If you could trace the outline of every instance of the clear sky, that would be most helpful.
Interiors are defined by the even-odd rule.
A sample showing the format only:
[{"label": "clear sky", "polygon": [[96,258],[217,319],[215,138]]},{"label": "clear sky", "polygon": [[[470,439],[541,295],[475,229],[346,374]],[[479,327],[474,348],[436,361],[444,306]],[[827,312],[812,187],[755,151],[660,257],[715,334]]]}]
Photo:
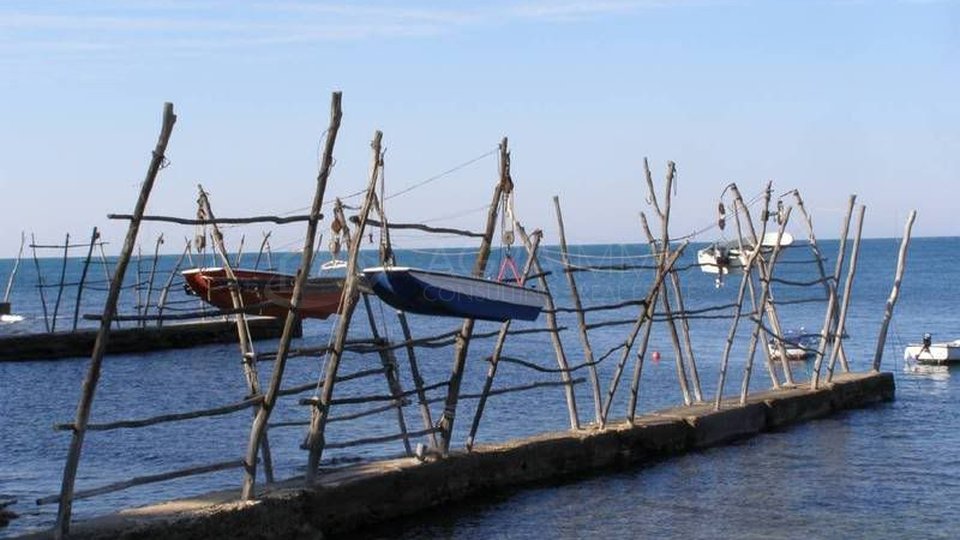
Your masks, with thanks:
[{"label": "clear sky", "polygon": [[[958,235],[960,163],[960,3],[948,0],[774,1],[748,0],[602,0],[446,2],[341,1],[337,2],[145,1],[0,1],[0,256],[15,255],[21,229],[50,244],[67,232],[84,241],[93,225],[102,225],[114,251],[122,242],[123,226],[105,220],[106,213],[131,211],[157,136],[163,101],[173,101],[179,118],[167,153],[172,165],[161,173],[148,212],[192,216],[197,182],[204,183],[220,216],[292,212],[311,203],[320,136],[328,121],[330,91],[343,90],[344,118],[328,195],[353,193],[366,182],[370,138],[376,128],[385,131],[388,192],[397,191],[491,151],[502,136],[510,137],[519,218],[556,241],[551,195],[561,196],[570,242],[641,241],[636,216],[647,208],[641,166],[646,155],[659,179],[668,159],[680,169],[672,233],[680,236],[715,221],[716,201],[724,185],[735,180],[749,197],[770,179],[778,192],[798,187],[806,197],[821,237],[836,237],[848,194],[855,193],[867,207],[866,236],[897,237],[911,208],[919,211],[916,236]],[[388,202],[391,218],[478,228],[498,169],[492,156]],[[302,227],[288,226],[275,232],[275,248],[299,246]],[[144,239],[163,231],[176,240],[193,230],[149,226]],[[400,247],[428,242],[400,235]],[[179,251],[183,240],[168,241],[168,251]],[[258,238],[262,227],[246,229]]]}]

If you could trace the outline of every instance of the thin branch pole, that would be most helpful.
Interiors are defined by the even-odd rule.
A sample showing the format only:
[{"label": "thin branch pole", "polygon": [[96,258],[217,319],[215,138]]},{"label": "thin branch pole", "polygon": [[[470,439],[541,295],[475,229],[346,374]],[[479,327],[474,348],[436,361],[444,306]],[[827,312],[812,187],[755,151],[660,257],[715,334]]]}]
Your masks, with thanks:
[{"label": "thin branch pole", "polygon": [[[405,450],[407,456],[413,456],[413,450],[411,446],[403,410],[403,402],[402,398],[403,390],[398,377],[398,367],[392,352],[379,348],[378,353],[389,390],[395,399],[398,422]],[[368,293],[361,293],[362,298],[373,338],[377,342],[383,342],[376,324]],[[362,239],[358,238],[358,242]]]},{"label": "thin branch pole", "polygon": [[[472,450],[476,434],[482,417],[486,402],[494,380],[505,341],[511,325],[511,320],[502,322],[490,360],[488,371],[466,443],[467,451]],[[533,262],[537,255],[541,235],[535,234],[533,240],[532,251],[528,252],[524,267],[521,273],[521,287],[525,284],[527,277],[530,273],[533,266]]]},{"label": "thin branch pole", "polygon": [[[103,269],[106,282],[111,282],[112,278],[112,275],[109,263],[106,257],[104,247],[104,245],[101,241],[98,245],[99,256],[101,264]],[[117,328],[120,328],[121,324],[119,320],[115,320],[114,323]]]},{"label": "thin branch pole", "polygon": [[33,233],[31,233],[31,248],[37,276],[39,293],[44,317],[45,329],[47,333],[52,332],[48,316],[44,288],[43,275],[37,255],[35,237]]},{"label": "thin branch pole", "polygon": [[241,237],[238,249],[234,266],[238,268],[240,267],[242,258],[245,241],[245,234],[241,234]]},{"label": "thin branch pole", "polygon": [[94,226],[88,252],[84,262],[80,279],[78,285],[77,294],[74,311],[72,331],[76,331],[79,319],[79,313],[84,285],[88,271],[96,241],[100,236],[97,227]]},{"label": "thin branch pole", "polygon": [[810,385],[811,389],[817,390],[819,384],[820,374],[828,343],[834,334],[834,328],[833,324],[836,319],[838,305],[837,288],[846,253],[846,244],[849,233],[850,224],[855,205],[856,195],[851,195],[848,202],[848,209],[843,222],[838,251],[837,261],[834,271],[831,293],[829,297],[823,324],[821,330],[812,373]]},{"label": "thin branch pole", "polygon": [[17,256],[6,285],[3,301],[5,303],[9,303],[10,296],[15,277],[20,266],[25,242],[25,233],[21,231],[21,241]]},{"label": "thin branch pole", "polygon": [[750,254],[749,258],[743,269],[743,273],[738,291],[737,300],[732,324],[728,333],[721,359],[719,379],[714,405],[714,410],[720,410],[722,396],[726,378],[729,358],[742,314],[742,309],[744,298],[748,283],[752,284],[751,276],[756,258],[759,253],[759,249]]},{"label": "thin branch pole", "polygon": [[[834,288],[833,294],[834,302],[836,301],[836,287],[840,285],[833,281],[827,276],[824,264],[824,259],[815,235],[812,219],[806,209],[799,190],[794,189],[793,194],[796,201],[796,205],[803,217],[807,225],[809,245],[814,254],[816,265],[828,299],[831,297],[831,288]],[[841,364],[847,366],[848,364],[845,350],[841,341],[839,352]],[[855,194],[852,198],[854,202],[856,198]]]},{"label": "thin branch pole", "polygon": [[154,254],[153,256],[151,268],[148,280],[148,285],[144,308],[143,312],[143,316],[147,315],[149,310],[154,286],[154,282],[159,259],[159,251],[160,247],[164,242],[164,235],[161,233],[156,241]]},{"label": "thin branch pole", "polygon": [[[357,304],[359,293],[359,283],[357,277],[358,256],[368,217],[372,207],[379,175],[382,155],[381,151],[382,135],[381,131],[376,131],[371,145],[372,159],[370,177],[354,241],[350,243],[346,271],[346,279],[341,304],[341,311],[328,358],[321,392],[312,411],[311,423],[306,442],[309,453],[306,475],[306,482],[309,487],[315,482],[325,443],[325,428],[330,409],[335,380],[347,339],[351,319]],[[335,110],[339,113],[339,94],[335,94],[334,104]],[[309,234],[306,241],[313,245],[315,235]],[[304,259],[313,255],[304,250]],[[336,126],[339,127],[339,114],[336,115]],[[331,130],[329,137],[333,137],[335,131]],[[325,153],[324,164],[328,164]]]},{"label": "thin branch pole", "polygon": [[[546,294],[545,312],[547,327],[550,331],[551,338],[562,381],[566,384],[564,388],[571,431],[580,428],[573,383],[569,370],[569,366],[562,342],[556,316],[556,307],[550,289],[546,274],[543,270],[538,258],[533,258],[533,268],[537,274],[541,290]],[[515,221],[514,226],[527,251],[531,251],[533,244],[530,237],[520,223]],[[531,234],[537,236],[542,235],[542,231],[536,230]]]},{"label": "thin branch pole", "polygon": [[594,357],[586,327],[586,321],[582,303],[574,276],[572,272],[567,271],[571,266],[569,259],[562,214],[558,195],[554,196],[553,200],[557,219],[561,253],[561,259],[565,272],[576,312],[580,340],[584,350],[585,362],[589,365],[588,370],[592,387],[595,411],[595,422],[599,424],[603,423],[603,411],[601,399],[601,392],[598,373],[595,365]]},{"label": "thin branch pole", "polygon": [[[475,323],[475,319],[465,318],[460,331],[456,338],[454,349],[454,359],[442,416],[439,422],[441,438],[441,454],[447,456],[451,442],[458,400],[469,344]],[[508,139],[504,137],[500,145],[500,176],[493,195],[482,240],[473,270],[474,277],[482,277],[485,271],[490,253],[493,235],[496,227],[500,200],[503,195],[512,192],[513,183],[510,173],[510,154],[508,150]]]},{"label": "thin branch pole", "polygon": [[[413,341],[411,331],[405,313],[397,309],[396,314],[404,336],[406,347],[405,347],[413,381],[417,392],[418,402],[423,423],[425,428],[433,428],[433,423],[428,402],[424,389],[424,382],[419,370],[414,346],[410,343]],[[435,432],[429,433],[432,448],[438,448],[438,443]]]},{"label": "thin branch pole", "polygon": [[151,162],[133,213],[134,218],[130,223],[124,244],[104,307],[103,316],[91,356],[91,363],[86,377],[84,381],[75,419],[72,438],[65,465],[56,527],[54,533],[57,540],[61,540],[67,536],[71,517],[75,479],[90,413],[100,373],[103,358],[109,339],[111,321],[116,312],[116,307],[127,265],[133,251],[140,225],[139,217],[142,216],[157,174],[165,160],[164,153],[176,119],[172,104],[166,103],[164,107],[163,126]]},{"label": "thin branch pole", "polygon": [[894,283],[891,293],[885,305],[884,317],[881,326],[872,367],[873,371],[879,371],[886,340],[888,328],[899,293],[905,268],[907,249],[910,241],[912,228],[917,213],[914,209],[909,216],[905,228],[898,255],[898,259]]},{"label": "thin branch pole", "polygon": [[178,274],[183,262],[191,250],[191,242],[188,238],[185,243],[184,251],[182,252],[173,269],[170,273],[158,299],[157,312],[157,323],[158,327],[161,327],[163,323],[163,311],[165,307],[169,292],[174,280]]},{"label": "thin branch pole", "polygon": [[262,241],[259,248],[256,260],[255,261],[254,270],[258,269],[264,250],[268,243],[271,232],[265,232],[267,233],[262,233],[263,235]]},{"label": "thin branch pole", "polygon": [[[844,286],[843,296],[834,339],[833,346],[828,366],[827,383],[832,380],[835,364],[842,344],[846,320],[848,310],[852,293],[852,287],[856,271],[862,233],[865,206],[861,205],[859,211],[856,231],[846,280]],[[849,366],[845,366],[844,371],[849,373]]]},{"label": "thin branch pole", "polygon": [[70,236],[68,232],[66,236],[63,255],[63,259],[60,278],[58,287],[58,291],[54,305],[51,320],[51,332],[55,332],[59,308],[65,284],[66,269],[68,261],[69,255],[68,251],[70,247]]},{"label": "thin branch pole", "polygon": [[145,327],[142,310],[143,309],[142,286],[142,247],[138,244],[137,248],[136,271],[136,277],[134,287],[137,295],[136,306],[137,316],[139,320],[137,326]]},{"label": "thin branch pole", "polygon": [[648,312],[647,323],[644,328],[644,333],[641,339],[641,344],[637,353],[637,361],[634,366],[627,412],[628,420],[632,425],[635,421],[637,405],[639,400],[639,390],[644,360],[649,343],[649,339],[653,325],[652,314],[655,308],[655,302],[650,302],[647,307]]},{"label": "thin branch pole", "polygon": [[[215,223],[211,225],[211,237],[213,241],[215,250],[219,255],[224,272],[229,282],[228,288],[234,310],[240,310],[234,315],[239,339],[239,344],[242,356],[241,361],[243,371],[247,384],[249,395],[254,396],[262,395],[257,366],[257,358],[246,317],[243,312],[244,304],[239,289],[239,282],[229,260],[229,254],[226,248],[223,235],[218,225]],[[264,474],[268,483],[273,482],[272,462],[269,441],[265,432],[259,444],[264,464]],[[198,203],[200,207],[200,213],[211,220],[215,219],[209,200],[208,194],[203,190],[202,186],[198,186],[199,192]],[[245,462],[249,466],[245,471],[245,487],[248,482],[254,482],[250,478],[255,472],[255,466],[256,460],[254,455],[254,460]],[[261,405],[254,414],[255,420],[263,406]]]}]

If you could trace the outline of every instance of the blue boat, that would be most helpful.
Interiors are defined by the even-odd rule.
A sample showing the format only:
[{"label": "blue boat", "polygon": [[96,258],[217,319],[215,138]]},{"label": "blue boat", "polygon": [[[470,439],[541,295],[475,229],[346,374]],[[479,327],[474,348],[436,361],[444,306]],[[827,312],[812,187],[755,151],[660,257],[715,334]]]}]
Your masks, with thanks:
[{"label": "blue boat", "polygon": [[546,296],[543,292],[512,284],[447,273],[403,267],[375,267],[362,270],[375,294],[382,300],[393,307],[408,312],[428,315],[478,319],[501,322],[514,319],[525,320],[536,320],[545,305]]}]

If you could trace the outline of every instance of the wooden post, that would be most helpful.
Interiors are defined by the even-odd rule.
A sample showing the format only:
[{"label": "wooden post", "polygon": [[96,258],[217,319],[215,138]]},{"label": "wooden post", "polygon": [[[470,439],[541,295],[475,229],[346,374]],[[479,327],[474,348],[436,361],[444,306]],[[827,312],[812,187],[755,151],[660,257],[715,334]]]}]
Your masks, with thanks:
[{"label": "wooden post", "polygon": [[44,317],[45,329],[48,334],[52,331],[48,317],[45,294],[44,288],[43,273],[37,256],[35,235],[31,232],[31,246],[33,258],[37,275],[39,293]]},{"label": "wooden post", "polygon": [[271,232],[262,233],[263,238],[259,248],[257,256],[254,267],[254,271],[258,269],[264,250],[267,245]]},{"label": "wooden post", "polygon": [[[309,451],[306,480],[308,486],[314,484],[325,443],[325,428],[329,413],[335,381],[347,338],[350,322],[358,300],[359,292],[359,284],[357,262],[364,232],[375,197],[377,181],[381,170],[381,154],[382,132],[376,131],[371,145],[372,159],[370,178],[361,212],[356,235],[349,247],[343,298],[341,305],[341,312],[327,359],[322,388],[312,413],[311,422],[306,444]],[[308,241],[312,244],[314,236],[309,234]]]},{"label": "wooden post", "polygon": [[[243,311],[243,300],[239,290],[240,285],[229,259],[229,254],[225,246],[223,235],[218,226],[207,195],[202,186],[198,186],[199,192],[198,200],[199,208],[198,215],[211,222],[211,236],[215,249],[220,257],[225,276],[229,282],[228,289],[230,293],[233,308],[236,312],[234,315],[242,358],[241,363],[250,396],[261,396],[262,393],[257,366],[257,358],[246,317]],[[261,442],[261,451],[263,456],[265,477],[268,483],[273,481],[272,459],[267,436],[264,432]],[[250,466],[250,462],[246,462],[245,473],[245,486],[254,467]],[[257,409],[262,408],[262,403]]]},{"label": "wooden post", "polygon": [[738,327],[742,314],[742,310],[745,294],[748,284],[751,284],[751,274],[753,271],[753,266],[760,251],[755,249],[750,255],[743,267],[743,273],[738,291],[737,300],[734,310],[734,315],[731,327],[728,333],[721,359],[719,379],[714,405],[714,410],[720,410],[723,391],[725,383],[729,358]]},{"label": "wooden post", "polygon": [[[383,349],[383,347],[378,347],[378,353],[390,393],[395,397],[398,424],[407,457],[413,455],[413,450],[411,446],[403,411],[403,390],[398,377],[398,367],[391,353]],[[368,294],[361,293],[373,339],[379,345],[386,345],[377,328]],[[359,243],[361,238],[356,238]]]},{"label": "wooden post", "polygon": [[[265,435],[270,415],[279,396],[286,363],[302,297],[303,289],[310,271],[313,258],[314,240],[320,217],[320,212],[333,162],[333,151],[338,133],[342,116],[341,103],[342,92],[334,92],[331,97],[330,122],[328,128],[309,219],[305,234],[304,246],[301,255],[300,269],[294,283],[291,299],[291,308],[287,315],[274,363],[272,375],[266,394],[252,426],[245,460],[247,471],[242,493],[243,499],[247,500],[254,496],[255,473],[257,450],[261,440]],[[341,316],[337,332],[342,332],[337,362],[341,353],[346,333],[345,324],[349,323],[349,314]],[[348,270],[347,285],[355,281],[356,264]],[[344,310],[348,301],[355,305],[355,296],[347,296],[341,303]],[[317,471],[315,467],[307,472],[308,479]]]},{"label": "wooden post", "polygon": [[[157,238],[150,272],[148,280],[148,285],[144,308],[142,312],[145,317],[148,313],[152,296],[156,271],[158,263],[160,246],[164,243],[164,237],[162,233]],[[144,321],[144,327],[146,324]]]},{"label": "wooden post", "polygon": [[[444,456],[448,455],[452,435],[460,388],[470,340],[475,323],[474,319],[466,318],[463,322],[461,330],[456,339],[453,365],[443,412],[438,426],[441,436],[441,452]],[[483,236],[473,271],[474,277],[482,277],[485,271],[491,248],[492,238],[496,227],[499,205],[502,195],[512,192],[513,184],[510,174],[510,156],[505,136],[500,144],[500,177],[495,189],[489,210]]]},{"label": "wooden post", "polygon": [[828,298],[828,303],[818,343],[810,384],[811,389],[817,390],[819,383],[820,373],[827,345],[834,333],[834,322],[836,318],[838,303],[836,290],[839,283],[840,274],[846,254],[846,243],[849,232],[849,227],[855,204],[856,195],[851,195],[849,199],[848,208],[842,227],[842,232],[838,249],[838,254],[832,282],[833,286],[830,291]]},{"label": "wooden post", "polygon": [[[491,356],[488,371],[466,443],[467,451],[472,450],[475,438],[488,396],[496,374],[502,350],[511,325],[511,320],[502,322]],[[537,251],[541,237],[541,234],[534,234],[532,250],[528,252],[524,267],[521,273],[521,287],[524,283],[533,266],[533,262],[537,255]]]},{"label": "wooden post", "polygon": [[[545,315],[561,377],[564,387],[570,425],[570,430],[578,430],[580,426],[573,385],[568,362],[562,342],[556,316],[556,307],[550,290],[549,283],[538,258],[533,258],[534,270],[539,276],[540,289],[546,294],[545,309]],[[514,225],[517,232],[528,252],[532,250],[533,243],[519,222],[515,222]],[[542,234],[539,230],[535,230],[533,234],[538,235]]]},{"label": "wooden post", "polygon": [[553,198],[558,224],[558,228],[561,251],[561,260],[574,303],[576,314],[580,340],[584,349],[585,361],[588,366],[594,401],[596,423],[602,424],[603,416],[599,378],[593,353],[586,328],[585,315],[574,275],[570,270],[570,264],[561,209],[558,195]]},{"label": "wooden post", "polygon": [[55,302],[51,318],[50,332],[55,332],[59,308],[65,284],[66,269],[69,257],[70,239],[70,235],[66,233],[64,248],[63,259],[58,287],[58,291]]},{"label": "wooden post", "polygon": [[[827,380],[829,383],[832,379],[836,360],[840,351],[844,333],[846,318],[852,292],[852,286],[856,271],[862,233],[865,208],[862,204],[859,211],[856,233],[854,240],[851,257],[848,269],[848,273],[844,287],[843,296],[832,349],[828,366],[828,371]],[[850,371],[848,367],[843,371]]]},{"label": "wooden post", "polygon": [[25,233],[21,231],[21,241],[17,257],[7,282],[3,299],[3,303],[9,304],[10,296],[15,277],[19,268],[22,258],[23,250],[25,243]]},{"label": "wooden post", "polygon": [[245,234],[241,234],[241,237],[234,266],[238,268],[240,267],[242,258],[245,240]]},{"label": "wooden post", "polygon": [[163,313],[171,286],[176,278],[184,260],[189,254],[191,247],[191,241],[186,238],[184,251],[181,254],[169,276],[161,292],[158,302],[157,323],[158,327],[162,327],[163,321]]},{"label": "wooden post", "polygon": [[910,214],[905,226],[904,235],[900,246],[894,283],[891,293],[885,305],[884,317],[881,326],[879,334],[872,368],[874,372],[879,371],[885,345],[888,328],[899,293],[905,268],[907,250],[911,236],[912,227],[918,213],[914,209]]},{"label": "wooden post", "polygon": [[66,461],[61,489],[57,521],[54,533],[58,540],[65,538],[68,534],[72,507],[75,479],[90,413],[100,373],[103,356],[109,340],[110,324],[116,312],[116,306],[122,286],[126,268],[135,244],[142,216],[157,174],[165,160],[164,153],[176,119],[172,104],[166,103],[164,107],[163,126],[149,167],[136,204],[126,237],[109,290],[96,340],[92,351],[90,366],[84,381],[73,427],[73,434]]},{"label": "wooden post", "polygon": [[73,319],[73,324],[72,331],[76,331],[78,323],[82,294],[91,259],[96,242],[100,236],[97,227],[94,226],[87,255],[84,261],[80,279],[79,281]]},{"label": "wooden post", "polygon": [[[433,423],[426,394],[424,388],[424,382],[420,373],[416,357],[415,348],[412,344],[412,334],[404,312],[397,309],[396,314],[403,333],[404,339],[407,344],[405,347],[413,381],[416,389],[421,416],[425,429],[433,429]],[[429,435],[432,449],[438,448],[438,443],[435,431],[431,431]]]},{"label": "wooden post", "polygon": [[137,248],[136,271],[136,278],[134,286],[137,295],[136,308],[138,319],[136,325],[140,327],[144,327],[146,323],[142,317],[143,315],[142,311],[143,307],[142,286],[142,246],[138,244]]},{"label": "wooden post", "polygon": [[[105,254],[104,246],[104,242],[99,242],[98,247],[99,257],[104,273],[105,282],[109,283],[112,279],[112,275],[110,267]],[[114,323],[117,328],[121,328],[121,323],[119,320],[115,320]]]}]

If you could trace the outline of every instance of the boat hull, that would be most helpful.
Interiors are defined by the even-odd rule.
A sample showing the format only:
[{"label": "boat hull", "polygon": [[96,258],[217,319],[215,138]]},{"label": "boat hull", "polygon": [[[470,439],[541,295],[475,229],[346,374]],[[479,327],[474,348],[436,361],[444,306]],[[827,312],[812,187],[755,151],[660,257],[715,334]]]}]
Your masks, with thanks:
[{"label": "boat hull", "polygon": [[[275,317],[285,317],[289,309],[295,276],[276,272],[237,269],[233,271],[237,279],[241,299],[245,308],[244,313]],[[304,288],[298,313],[301,318],[325,319],[340,310],[344,282],[343,278],[309,278]],[[230,289],[230,283],[223,268],[188,269],[182,273],[186,283],[190,290],[209,304],[223,310],[234,310]]]},{"label": "boat hull", "polygon": [[926,347],[920,344],[912,344],[906,347],[904,351],[904,359],[915,361],[920,364],[940,365],[960,362],[960,340],[948,343],[933,343]]},{"label": "boat hull", "polygon": [[514,319],[525,320],[536,320],[543,308],[546,297],[542,292],[500,282],[436,272],[406,268],[378,268],[364,269],[364,274],[374,293],[386,303],[402,311],[427,315],[477,319],[501,322]]}]

